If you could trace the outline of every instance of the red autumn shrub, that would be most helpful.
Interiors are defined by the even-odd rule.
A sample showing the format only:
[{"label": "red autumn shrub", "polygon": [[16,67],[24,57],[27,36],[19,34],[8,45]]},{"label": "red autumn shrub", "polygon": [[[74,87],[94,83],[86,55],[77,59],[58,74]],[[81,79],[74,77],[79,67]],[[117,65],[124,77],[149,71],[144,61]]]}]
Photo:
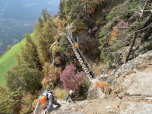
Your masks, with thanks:
[{"label": "red autumn shrub", "polygon": [[64,89],[68,92],[71,90],[76,91],[74,92],[78,93],[78,96],[81,96],[85,94],[86,93],[89,86],[87,78],[84,72],[82,71],[78,72],[75,67],[71,64],[69,65],[67,65],[65,69],[61,74],[60,76],[60,80],[62,81]]}]

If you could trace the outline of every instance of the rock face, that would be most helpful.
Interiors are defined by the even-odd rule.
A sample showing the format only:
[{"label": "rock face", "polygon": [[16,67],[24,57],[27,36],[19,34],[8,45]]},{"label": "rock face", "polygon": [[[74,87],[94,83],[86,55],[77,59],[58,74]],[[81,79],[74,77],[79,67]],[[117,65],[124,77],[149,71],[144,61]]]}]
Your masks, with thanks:
[{"label": "rock face", "polygon": [[55,105],[53,105],[53,106],[49,112],[49,114],[109,114],[113,113],[115,114],[119,114],[119,108],[116,106],[118,105],[120,101],[117,99],[103,99],[102,101],[97,99],[93,100],[89,100],[79,101],[81,102],[77,101],[75,103],[71,103],[67,102],[64,100],[59,99],[58,102],[62,104],[62,106],[58,108],[57,109]]},{"label": "rock face", "polygon": [[125,114],[151,114],[152,112],[152,104],[150,104],[142,102],[143,103],[139,102],[141,103],[133,102],[123,102],[120,107],[120,113]]},{"label": "rock face", "polygon": [[123,114],[127,114],[131,113],[136,114],[148,114],[152,113],[152,109],[148,108],[152,106],[152,101],[151,103],[152,95],[152,73],[152,51],[150,51],[142,55],[140,55],[136,58],[128,62],[120,67],[116,73],[114,82],[113,83],[112,87],[113,89],[118,95],[122,100],[122,102],[120,106],[120,109]]},{"label": "rock face", "polygon": [[98,97],[97,91],[94,89],[95,82],[98,81],[97,79],[93,79],[91,83],[91,86],[89,87],[87,99],[93,100],[91,99],[97,99]]}]

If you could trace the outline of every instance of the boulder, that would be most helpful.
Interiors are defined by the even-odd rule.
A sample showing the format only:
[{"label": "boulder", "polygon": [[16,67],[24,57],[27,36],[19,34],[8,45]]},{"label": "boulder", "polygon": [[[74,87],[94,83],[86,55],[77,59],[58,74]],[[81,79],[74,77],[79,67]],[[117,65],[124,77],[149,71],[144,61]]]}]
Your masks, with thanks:
[{"label": "boulder", "polygon": [[87,99],[92,100],[93,99],[97,99],[98,97],[98,95],[97,92],[98,94],[97,90],[94,89],[95,82],[100,80],[94,79],[93,79],[89,88],[88,93]]},{"label": "boulder", "polygon": [[92,30],[93,32],[99,29],[97,28],[99,27],[93,27]]}]

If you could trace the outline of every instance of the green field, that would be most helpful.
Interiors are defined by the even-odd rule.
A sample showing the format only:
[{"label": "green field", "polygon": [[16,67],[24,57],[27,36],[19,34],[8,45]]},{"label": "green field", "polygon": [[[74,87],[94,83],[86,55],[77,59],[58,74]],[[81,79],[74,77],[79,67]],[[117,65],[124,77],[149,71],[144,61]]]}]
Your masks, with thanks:
[{"label": "green field", "polygon": [[[7,72],[7,70],[11,70],[17,63],[16,59],[15,58],[15,53],[14,55],[15,52],[20,53],[20,48],[19,50],[20,43],[23,45],[25,44],[25,38],[22,40],[20,40],[22,41],[16,44],[13,46],[12,47],[9,51],[7,51],[4,55],[0,57],[0,84],[5,85],[5,81],[2,76],[4,72],[5,74]],[[33,34],[32,32],[31,37],[34,37],[34,33]]]}]

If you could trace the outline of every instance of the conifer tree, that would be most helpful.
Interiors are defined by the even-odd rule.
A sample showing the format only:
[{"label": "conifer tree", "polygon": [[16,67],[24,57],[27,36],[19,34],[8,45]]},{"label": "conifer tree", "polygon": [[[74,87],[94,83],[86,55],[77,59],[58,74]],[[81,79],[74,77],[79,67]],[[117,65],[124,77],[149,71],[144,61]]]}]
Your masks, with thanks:
[{"label": "conifer tree", "polygon": [[44,24],[44,28],[43,26],[42,30],[38,24],[35,26],[35,31],[36,43],[38,51],[39,59],[41,60],[41,64],[42,64],[50,58],[51,54],[50,55],[49,51],[50,43],[51,45],[54,41],[54,26],[52,20],[50,20],[48,19]]},{"label": "conifer tree", "polygon": [[44,22],[42,18],[40,16],[38,19],[38,23],[41,29],[42,27],[43,29],[43,24]]},{"label": "conifer tree", "polygon": [[39,89],[40,86],[41,88],[40,80],[41,80],[40,76],[37,71],[36,69],[30,68],[31,64],[26,62],[22,60],[21,59],[19,55],[17,53],[16,55],[17,63],[20,63],[17,65],[17,69],[12,69],[14,70],[8,71],[3,75],[6,81],[6,85],[10,90],[15,91],[18,87],[22,87],[22,90],[29,91],[33,93],[34,91]]},{"label": "conifer tree", "polygon": [[61,2],[60,2],[59,6],[59,10],[58,15],[59,13],[59,19],[63,20],[64,17],[65,19],[65,11],[64,10],[66,1],[64,0]]},{"label": "conifer tree", "polygon": [[12,114],[16,113],[14,114],[19,114],[19,113],[21,106],[22,101],[21,103],[20,101],[22,97],[21,90],[21,88],[19,88],[15,91],[13,92],[9,90],[8,92],[7,88],[5,88],[1,86],[0,87],[0,92],[1,90],[0,95],[0,113],[3,114]]},{"label": "conifer tree", "polygon": [[65,8],[65,13],[67,16],[70,12],[72,7],[72,0],[68,0],[66,3]]},{"label": "conifer tree", "polygon": [[44,11],[43,9],[41,14],[43,18],[43,21],[46,22],[48,20],[46,19],[51,19],[51,16],[49,12],[48,14],[48,11],[45,7]]},{"label": "conifer tree", "polygon": [[30,67],[35,68],[39,68],[37,69],[42,70],[42,65],[41,67],[40,61],[38,56],[37,47],[34,42],[30,36],[31,35],[27,32],[25,36],[26,38],[25,50],[24,53],[25,51],[27,58],[28,56],[28,60],[26,61],[22,56],[23,60],[24,60],[29,63],[31,63],[32,66]]}]

